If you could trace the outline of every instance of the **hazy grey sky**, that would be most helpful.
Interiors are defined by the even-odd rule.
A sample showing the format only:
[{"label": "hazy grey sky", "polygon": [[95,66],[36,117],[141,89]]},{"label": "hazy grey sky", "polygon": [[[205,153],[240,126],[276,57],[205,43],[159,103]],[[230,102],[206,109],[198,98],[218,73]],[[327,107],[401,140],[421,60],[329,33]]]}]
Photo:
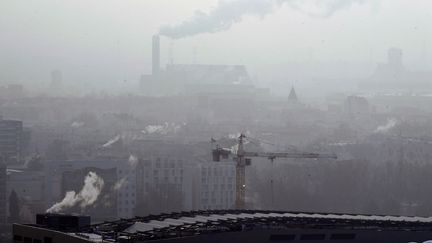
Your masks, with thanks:
[{"label": "hazy grey sky", "polygon": [[[245,15],[229,29],[216,33],[206,33],[172,41],[167,38],[162,38],[162,64],[167,63],[169,46],[172,46],[174,63],[192,63],[195,48],[198,62],[222,64],[246,64],[252,74],[268,73],[270,70],[283,73],[283,64],[291,62],[331,61],[368,62],[373,63],[385,59],[386,49],[393,46],[401,47],[404,51],[406,64],[412,67],[432,66],[432,0],[358,0],[327,17],[313,16],[323,13],[328,4],[340,3],[347,0],[285,0],[285,4],[269,9],[260,15]],[[81,83],[86,81],[91,82],[112,84],[121,80],[136,80],[141,73],[151,73],[151,36],[159,31],[160,26],[177,25],[192,18],[197,10],[208,13],[218,5],[218,0],[75,0],[71,1],[53,0],[1,0],[0,5],[0,83],[21,82],[48,83],[50,70],[62,69],[66,81]],[[280,0],[250,0],[251,3],[280,2]]]}]

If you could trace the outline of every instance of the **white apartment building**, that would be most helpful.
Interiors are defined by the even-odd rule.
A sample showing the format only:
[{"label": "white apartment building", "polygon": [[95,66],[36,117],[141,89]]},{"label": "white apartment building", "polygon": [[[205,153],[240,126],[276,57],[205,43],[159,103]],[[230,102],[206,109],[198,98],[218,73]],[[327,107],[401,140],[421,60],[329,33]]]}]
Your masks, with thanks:
[{"label": "white apartment building", "polygon": [[235,162],[205,162],[198,165],[199,170],[198,189],[196,193],[198,200],[197,209],[230,209],[234,208],[236,188],[235,190],[236,177]]}]

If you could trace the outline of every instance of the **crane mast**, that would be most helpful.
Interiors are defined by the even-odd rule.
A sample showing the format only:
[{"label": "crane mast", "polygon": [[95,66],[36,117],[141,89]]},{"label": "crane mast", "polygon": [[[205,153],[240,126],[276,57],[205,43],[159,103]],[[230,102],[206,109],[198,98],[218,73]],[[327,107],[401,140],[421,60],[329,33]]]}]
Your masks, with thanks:
[{"label": "crane mast", "polygon": [[245,207],[245,195],[246,187],[245,172],[246,162],[244,154],[244,147],[243,140],[245,137],[244,133],[239,136],[238,147],[236,157],[237,162],[236,167],[236,198],[235,205],[237,209],[244,209]]},{"label": "crane mast", "polygon": [[[240,134],[238,141],[238,147],[235,153],[236,169],[236,194],[235,207],[238,209],[244,209],[245,207],[246,178],[245,177],[245,167],[251,163],[249,157],[264,157],[269,159],[273,162],[274,159],[279,158],[304,158],[317,159],[322,158],[333,159],[337,159],[337,155],[333,154],[304,153],[298,152],[262,152],[244,151],[244,138],[246,138],[245,134]],[[213,151],[213,161],[220,161],[220,157],[226,158],[232,153],[231,150],[222,148],[218,146]]]}]

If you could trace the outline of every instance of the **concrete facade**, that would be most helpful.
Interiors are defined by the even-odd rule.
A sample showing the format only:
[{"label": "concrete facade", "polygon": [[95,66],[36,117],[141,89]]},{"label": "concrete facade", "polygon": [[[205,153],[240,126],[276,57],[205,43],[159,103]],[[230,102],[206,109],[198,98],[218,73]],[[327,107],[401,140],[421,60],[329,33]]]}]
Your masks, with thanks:
[{"label": "concrete facade", "polygon": [[17,163],[21,161],[22,139],[23,125],[22,121],[14,120],[4,120],[0,118],[0,154],[5,162],[9,164]]}]

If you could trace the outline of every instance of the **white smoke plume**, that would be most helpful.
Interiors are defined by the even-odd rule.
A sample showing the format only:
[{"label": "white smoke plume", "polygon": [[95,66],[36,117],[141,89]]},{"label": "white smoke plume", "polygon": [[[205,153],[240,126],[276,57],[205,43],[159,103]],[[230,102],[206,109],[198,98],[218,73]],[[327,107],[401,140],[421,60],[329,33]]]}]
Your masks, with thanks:
[{"label": "white smoke plume", "polygon": [[125,177],[122,178],[114,184],[113,190],[117,191],[118,190],[122,188],[127,182],[127,178]]},{"label": "white smoke plume", "polygon": [[118,140],[122,137],[119,135],[116,136],[101,146],[104,147],[109,147],[118,141],[120,141]]},{"label": "white smoke plume", "polygon": [[299,11],[304,13],[312,17],[325,18],[331,17],[333,15],[338,11],[350,8],[354,4],[362,4],[366,2],[372,0],[280,0],[279,3],[286,3],[292,8]]},{"label": "white smoke plume", "polygon": [[240,137],[241,133],[231,133],[233,134],[228,134],[228,138],[231,139],[238,139]]},{"label": "white smoke plume", "polygon": [[[241,135],[242,133],[238,132],[236,133],[232,133],[228,134],[228,138],[231,139],[238,139]],[[252,134],[251,133],[248,129],[247,131],[243,132],[244,136],[245,134],[247,138],[248,137]]]},{"label": "white smoke plume", "polygon": [[218,4],[207,13],[200,10],[195,11],[194,16],[177,25],[171,26],[162,26],[159,31],[159,34],[165,36],[175,39],[191,36],[203,33],[212,33],[229,30],[233,24],[240,22],[245,15],[251,15],[263,17],[273,12],[275,8],[280,7],[284,4],[294,9],[302,12],[314,17],[329,17],[339,10],[350,8],[353,4],[361,4],[367,1],[374,1],[372,0],[235,0],[229,1],[223,0],[219,0]]},{"label": "white smoke plume", "polygon": [[150,125],[146,126],[145,130],[143,130],[143,133],[151,134],[155,133],[159,133],[163,132],[164,128],[164,126],[160,125]]},{"label": "white smoke plume", "polygon": [[181,129],[181,125],[177,125],[179,124],[165,122],[163,125],[150,125],[146,126],[144,130],[142,130],[142,133],[147,134],[158,134],[165,135],[171,133],[176,133]]},{"label": "white smoke plume", "polygon": [[377,130],[376,128],[375,133],[384,133],[388,132],[388,131],[396,126],[398,122],[396,119],[392,118],[390,119],[388,119],[387,123],[383,125],[377,127]]},{"label": "white smoke plume", "polygon": [[[124,176],[126,177],[123,177],[117,181],[113,187],[114,192],[115,191],[117,191],[120,189],[128,183],[128,175]],[[134,155],[131,154],[129,157],[128,162],[129,169],[132,171],[135,170],[135,169],[138,164],[138,158]]]},{"label": "white smoke plume", "polygon": [[57,213],[74,206],[78,204],[83,209],[95,203],[97,200],[103,188],[104,184],[104,180],[100,177],[94,172],[89,172],[84,181],[84,185],[78,194],[74,191],[68,191],[62,201],[54,204],[54,205],[45,211],[48,213]]},{"label": "white smoke plume", "polygon": [[234,144],[236,145],[231,146],[230,150],[232,154],[237,154],[239,146],[237,145],[239,144]]},{"label": "white smoke plume", "polygon": [[75,128],[79,128],[85,125],[85,123],[83,122],[74,121],[71,125],[71,127]]},{"label": "white smoke plume", "polygon": [[129,157],[128,162],[128,164],[131,169],[135,169],[138,163],[138,158],[134,155],[131,154]]}]

